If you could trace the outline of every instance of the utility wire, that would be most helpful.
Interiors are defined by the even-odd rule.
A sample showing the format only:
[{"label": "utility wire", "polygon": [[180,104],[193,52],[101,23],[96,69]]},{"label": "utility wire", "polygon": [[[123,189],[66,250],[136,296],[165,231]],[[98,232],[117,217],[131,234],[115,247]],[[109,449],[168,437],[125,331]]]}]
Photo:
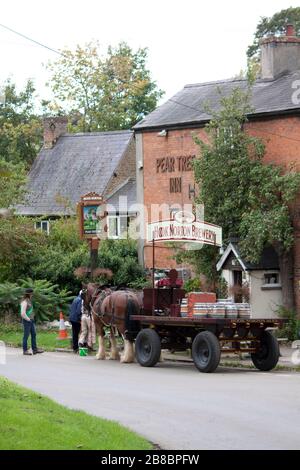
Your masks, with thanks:
[{"label": "utility wire", "polygon": [[[27,36],[7,26],[0,23],[0,27],[1,27],[19,36],[44,48],[61,56],[66,57],[66,55],[59,51],[46,45]],[[294,141],[300,142],[300,139],[295,138],[271,132],[264,129],[261,129],[251,126],[251,128],[260,132],[264,132],[268,134]],[[172,102],[183,107],[190,109],[197,112],[206,112],[205,110],[188,105],[184,104],[171,98],[168,101]],[[128,83],[119,78],[117,79],[125,84]],[[135,88],[141,90],[137,85],[131,84]]]},{"label": "utility wire", "polygon": [[64,56],[64,54],[59,51],[54,49],[31,38],[4,25],[0,23],[0,27],[1,27],[27,40],[36,44],[53,52],[60,55]]}]

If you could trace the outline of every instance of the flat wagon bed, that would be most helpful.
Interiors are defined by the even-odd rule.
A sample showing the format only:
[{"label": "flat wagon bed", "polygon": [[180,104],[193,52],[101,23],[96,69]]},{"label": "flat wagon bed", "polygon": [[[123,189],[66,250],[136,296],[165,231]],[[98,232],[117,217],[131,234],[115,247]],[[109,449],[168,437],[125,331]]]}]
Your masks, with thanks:
[{"label": "flat wagon bed", "polygon": [[140,327],[136,333],[136,356],[138,361],[142,366],[149,367],[154,366],[159,360],[162,348],[174,351],[184,351],[191,348],[194,365],[202,372],[213,372],[218,366],[222,352],[243,353],[250,353],[253,363],[258,369],[266,371],[275,368],[279,358],[279,348],[277,340],[270,330],[282,327],[284,320],[278,319],[206,318],[186,317],[159,315],[135,315],[131,318]]},{"label": "flat wagon bed", "polygon": [[222,319],[218,318],[208,318],[186,317],[176,317],[160,315],[133,315],[131,319],[139,322],[144,325],[158,325],[181,326],[193,326],[197,327],[213,325],[216,327],[236,327],[240,325],[246,326],[250,328],[252,326],[257,326],[261,328],[273,328],[281,327],[285,321],[281,319],[252,319],[230,318],[226,318]]}]

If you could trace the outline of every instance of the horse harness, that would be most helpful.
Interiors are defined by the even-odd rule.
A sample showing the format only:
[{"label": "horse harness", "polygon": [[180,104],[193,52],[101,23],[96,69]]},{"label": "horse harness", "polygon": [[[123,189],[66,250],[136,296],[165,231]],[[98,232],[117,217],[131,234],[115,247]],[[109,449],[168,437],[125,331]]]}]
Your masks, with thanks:
[{"label": "horse harness", "polygon": [[[115,304],[113,303],[112,307],[112,311],[111,313],[107,312],[101,312],[101,307],[103,302],[106,297],[112,294],[111,290],[107,291],[101,291],[100,294],[98,288],[93,295],[90,303],[90,307],[93,314],[94,313],[97,318],[99,318],[106,327],[113,326],[115,321],[118,320],[124,321],[124,317],[120,317],[115,315]],[[94,304],[99,302],[100,304],[99,312],[96,312],[94,308]],[[107,324],[104,320],[105,316],[109,317],[111,316],[110,324]],[[128,303],[129,295],[127,292],[127,299],[126,306]]]}]

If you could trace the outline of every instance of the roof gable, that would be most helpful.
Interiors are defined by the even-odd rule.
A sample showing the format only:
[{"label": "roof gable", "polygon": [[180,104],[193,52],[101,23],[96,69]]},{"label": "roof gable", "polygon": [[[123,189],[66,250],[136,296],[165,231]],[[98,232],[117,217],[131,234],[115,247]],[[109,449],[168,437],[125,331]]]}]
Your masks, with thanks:
[{"label": "roof gable", "polygon": [[100,194],[104,193],[107,185],[115,169],[126,151],[133,136],[133,131],[110,132],[75,134],[66,134],[60,137],[52,149],[42,149],[35,161],[29,174],[29,194],[25,203],[17,208],[18,213],[26,215],[60,215],[66,211],[60,200],[68,200],[73,209],[82,195],[92,191]]},{"label": "roof gable", "polygon": [[227,247],[224,253],[219,261],[216,266],[218,271],[222,269],[226,269],[226,264],[229,259],[233,256],[237,260],[241,267],[244,271],[265,270],[279,270],[279,265],[278,256],[276,252],[272,246],[265,247],[260,258],[259,262],[255,264],[247,261],[242,257],[237,243],[230,243]]}]

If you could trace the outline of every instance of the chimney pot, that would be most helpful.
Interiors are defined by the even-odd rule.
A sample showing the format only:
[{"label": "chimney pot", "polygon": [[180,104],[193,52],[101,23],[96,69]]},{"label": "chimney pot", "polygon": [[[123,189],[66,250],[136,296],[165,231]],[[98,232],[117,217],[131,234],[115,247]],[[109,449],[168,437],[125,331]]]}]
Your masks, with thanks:
[{"label": "chimney pot", "polygon": [[286,29],[286,36],[296,36],[296,34],[295,29],[293,24],[287,24]]}]

